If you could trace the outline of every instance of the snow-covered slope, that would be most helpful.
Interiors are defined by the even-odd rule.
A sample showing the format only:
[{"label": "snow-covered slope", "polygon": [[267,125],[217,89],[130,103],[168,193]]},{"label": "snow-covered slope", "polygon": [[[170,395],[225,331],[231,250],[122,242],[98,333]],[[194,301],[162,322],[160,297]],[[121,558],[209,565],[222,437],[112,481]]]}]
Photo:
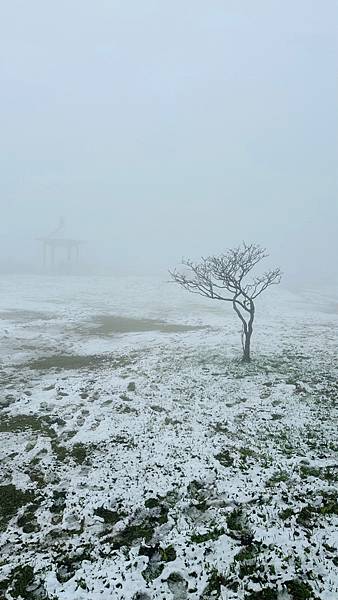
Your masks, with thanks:
[{"label": "snow-covered slope", "polygon": [[8,278],[3,280],[0,302],[1,352],[0,441],[1,476],[0,483],[0,598],[64,599],[191,600],[214,598],[249,600],[318,598],[328,600],[338,599],[337,382],[337,314],[334,291],[303,290],[296,293],[275,287],[258,303],[252,363],[247,367],[240,363],[240,324],[229,307],[189,295],[165,281],[147,278]]}]

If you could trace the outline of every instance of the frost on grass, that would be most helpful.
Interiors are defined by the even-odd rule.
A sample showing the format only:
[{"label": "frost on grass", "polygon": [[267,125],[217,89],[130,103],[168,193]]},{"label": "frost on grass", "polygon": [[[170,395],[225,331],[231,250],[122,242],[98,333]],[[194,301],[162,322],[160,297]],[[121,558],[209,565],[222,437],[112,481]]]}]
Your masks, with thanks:
[{"label": "frost on grass", "polygon": [[[99,352],[103,332],[99,330],[96,352],[80,353],[84,343],[82,329],[72,347],[60,347],[60,353],[24,355],[19,369],[9,358],[2,368],[0,510],[0,597],[6,599],[75,600],[105,598],[132,600],[205,600],[213,598],[248,600],[331,599],[338,597],[337,525],[338,521],[338,443],[336,422],[338,393],[335,340],[319,313],[311,328],[297,313],[286,317],[274,334],[280,345],[277,353],[265,341],[254,362],[244,367],[224,345],[224,332],[210,329],[163,329],[150,338],[147,331],[137,331],[137,339],[121,337],[110,352]],[[267,336],[275,325],[267,320]]]}]

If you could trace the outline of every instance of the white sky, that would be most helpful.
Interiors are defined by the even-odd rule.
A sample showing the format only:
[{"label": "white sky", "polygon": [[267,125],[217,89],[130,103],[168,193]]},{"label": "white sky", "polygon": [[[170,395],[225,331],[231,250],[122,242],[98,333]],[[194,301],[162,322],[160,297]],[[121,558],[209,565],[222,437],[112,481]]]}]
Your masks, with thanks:
[{"label": "white sky", "polygon": [[[262,243],[290,278],[337,277],[338,233],[337,161],[338,155],[338,2],[334,0],[169,0],[94,0],[1,0],[0,5],[0,149],[1,181],[0,264],[23,252],[24,242],[53,230],[62,214],[66,219],[69,231],[96,244],[99,259],[119,268],[164,269],[180,260],[182,255],[195,257],[215,253],[244,240]],[[8,239],[16,238],[16,248]]]}]

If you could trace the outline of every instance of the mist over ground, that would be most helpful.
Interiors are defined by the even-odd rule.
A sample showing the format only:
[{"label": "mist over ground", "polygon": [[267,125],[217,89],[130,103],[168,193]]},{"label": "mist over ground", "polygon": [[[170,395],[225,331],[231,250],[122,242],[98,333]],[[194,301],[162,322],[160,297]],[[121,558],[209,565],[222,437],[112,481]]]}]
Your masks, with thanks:
[{"label": "mist over ground", "polygon": [[55,4],[37,0],[26,3],[15,0],[2,4],[0,11],[0,67],[1,87],[0,270],[5,271],[41,271],[41,248],[36,238],[50,234],[63,216],[69,236],[87,240],[82,256],[82,270],[89,272],[163,273],[183,256],[196,257],[224,251],[243,240],[255,241],[269,248],[272,263],[281,265],[288,283],[337,282],[335,263],[338,247],[337,154],[337,34],[338,12],[336,2],[256,0],[171,3],[125,1],[71,2],[61,0]]},{"label": "mist over ground", "polygon": [[[193,0],[162,2],[155,0],[10,0],[0,4],[0,598],[6,600],[333,600],[338,598],[338,279],[336,261],[338,250],[338,115],[337,111],[338,5],[336,0]],[[209,259],[195,267],[201,256]]]}]

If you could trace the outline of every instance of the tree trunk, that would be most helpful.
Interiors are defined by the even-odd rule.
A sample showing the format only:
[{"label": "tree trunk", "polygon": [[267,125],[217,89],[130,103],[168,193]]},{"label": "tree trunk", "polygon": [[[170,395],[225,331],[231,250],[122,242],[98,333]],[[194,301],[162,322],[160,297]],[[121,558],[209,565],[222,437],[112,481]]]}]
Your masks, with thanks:
[{"label": "tree trunk", "polygon": [[248,363],[249,363],[251,359],[250,350],[251,337],[253,332],[253,325],[255,313],[255,308],[254,303],[252,299],[248,299],[249,304],[249,308],[244,307],[246,311],[250,313],[250,317],[248,323],[242,314],[236,304],[236,296],[233,302],[233,307],[235,311],[242,323],[242,340],[243,354],[242,361]]},{"label": "tree trunk", "polygon": [[253,331],[253,325],[255,313],[255,309],[254,304],[252,300],[250,300],[250,317],[249,322],[248,322],[246,327],[244,327],[245,339],[243,349],[243,362],[249,363],[251,360],[250,346],[251,342],[251,338]]},{"label": "tree trunk", "polygon": [[250,332],[248,331],[245,333],[245,337],[243,349],[243,362],[247,362],[247,363],[251,361],[250,347],[252,331]]}]

